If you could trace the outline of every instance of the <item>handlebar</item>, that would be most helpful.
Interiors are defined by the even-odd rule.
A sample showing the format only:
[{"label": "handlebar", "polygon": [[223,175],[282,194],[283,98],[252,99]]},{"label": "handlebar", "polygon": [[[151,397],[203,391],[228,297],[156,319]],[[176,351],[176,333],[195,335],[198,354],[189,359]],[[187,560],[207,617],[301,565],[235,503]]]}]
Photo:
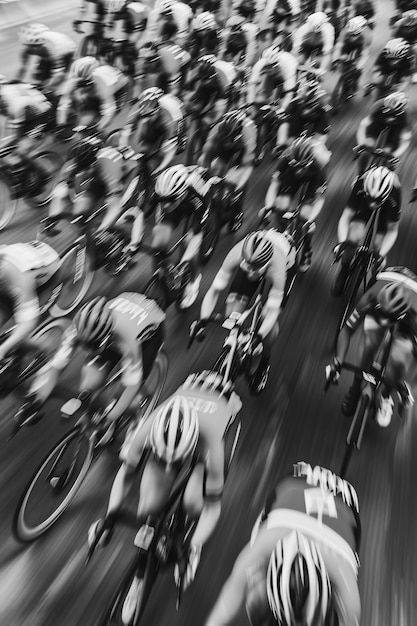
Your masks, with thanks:
[{"label": "handlebar", "polygon": [[[388,390],[392,390],[396,391],[401,395],[401,390],[398,385],[395,385],[386,379],[382,374],[378,372],[376,368],[372,367],[373,371],[372,372],[363,370],[360,366],[344,361],[340,365],[341,370],[349,371],[361,377],[365,381],[370,383],[375,386],[381,382],[386,386]],[[332,381],[328,374],[327,367],[326,369],[326,381],[324,387],[324,392],[326,393],[331,385],[337,385],[339,380]]]},{"label": "handlebar", "polygon": [[398,160],[393,155],[391,151],[380,148],[375,148],[370,146],[364,145],[359,144],[359,145],[354,146],[353,150],[354,154],[354,159],[358,158],[361,154],[365,152],[372,155],[386,158],[388,160]]}]

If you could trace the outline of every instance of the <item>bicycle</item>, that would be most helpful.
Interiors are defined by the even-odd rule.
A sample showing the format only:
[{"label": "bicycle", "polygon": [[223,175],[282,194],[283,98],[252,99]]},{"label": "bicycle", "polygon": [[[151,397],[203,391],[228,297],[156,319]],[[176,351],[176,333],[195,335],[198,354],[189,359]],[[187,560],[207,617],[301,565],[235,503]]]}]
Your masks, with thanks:
[{"label": "bicycle", "polygon": [[[265,295],[265,279],[262,279],[251,306],[242,313],[233,312],[226,319],[217,313],[206,320],[199,320],[192,328],[188,344],[189,348],[196,337],[204,338],[203,331],[208,324],[213,323],[220,325],[229,331],[224,341],[223,346],[211,369],[222,375],[225,381],[235,383],[239,376],[244,375],[249,384],[249,389],[253,390],[253,381],[262,357],[262,351],[259,347],[258,333],[262,319],[263,302]],[[268,381],[266,377],[264,384]]]},{"label": "bicycle", "polygon": [[63,164],[63,159],[59,154],[48,148],[38,150],[30,155],[30,162],[24,159],[18,154],[15,146],[9,145],[0,149],[0,231],[7,227],[15,216],[20,200],[24,200],[31,207],[38,209],[43,207],[50,201],[59,171]]},{"label": "bicycle", "polygon": [[[64,435],[53,447],[40,464],[25,488],[18,502],[13,519],[13,534],[18,541],[25,543],[34,541],[51,528],[71,504],[82,485],[92,464],[111,443],[100,445],[100,439],[106,430],[105,417],[115,402],[113,395],[123,370],[119,363],[111,373],[102,389],[92,392],[83,392],[63,405],[61,415],[67,417],[78,417],[75,426]],[[167,377],[168,360],[164,351],[160,350],[152,369],[140,392],[141,397],[138,410],[133,417],[126,414],[118,421],[116,431],[112,441],[118,438],[128,427],[132,428],[141,419],[146,419],[159,401]],[[110,399],[105,410],[102,409]],[[30,406],[25,409],[31,413]]]},{"label": "bicycle", "polygon": [[332,107],[333,114],[336,114],[340,109],[349,99],[353,98],[357,91],[358,83],[361,73],[357,66],[358,54],[358,50],[353,50],[342,59],[337,62],[340,68],[339,77],[333,90],[331,95],[331,99],[330,103]]},{"label": "bicycle", "polygon": [[[380,204],[372,213],[365,227],[365,233],[362,242],[354,251],[349,265],[348,275],[343,288],[342,301],[343,310],[338,323],[337,336],[354,308],[361,285],[363,286],[362,293],[364,293],[374,281],[376,273],[379,268],[380,256],[374,249],[375,240],[378,228],[379,216],[382,209]],[[370,149],[363,147],[364,150],[368,150],[381,158],[385,158],[385,152],[378,149]],[[347,246],[342,246],[333,260],[333,264],[338,263]]]},{"label": "bicycle", "polygon": [[[339,474],[343,478],[347,470],[354,450],[360,450],[367,421],[371,419],[375,420],[375,416],[377,411],[377,401],[380,394],[381,385],[391,393],[396,390],[400,399],[400,405],[398,413],[401,417],[404,406],[402,393],[404,392],[400,388],[392,385],[385,377],[385,373],[393,338],[393,329],[389,328],[385,333],[383,340],[376,356],[368,371],[362,370],[362,368],[347,362],[342,363],[341,368],[354,373],[362,378],[362,388],[361,393],[346,439],[346,449]],[[326,370],[326,381],[324,390],[326,393],[332,381],[329,377],[329,372]]]},{"label": "bicycle", "polygon": [[[133,580],[137,575],[138,569],[146,558],[146,566],[142,577],[143,583],[142,592],[138,598],[134,615],[130,626],[138,626],[141,622],[148,600],[159,573],[178,563],[180,571],[179,579],[176,583],[176,609],[179,609],[184,589],[184,580],[188,550],[198,520],[188,518],[184,510],[183,501],[185,490],[198,458],[194,455],[189,463],[181,469],[169,496],[163,512],[156,525],[152,527],[145,523],[136,534],[134,540],[135,554],[124,576],[118,585],[110,602],[99,622],[100,626],[112,624],[120,624],[122,607],[129,591]],[[223,436],[225,444],[225,481],[238,445],[241,429],[241,422],[234,414],[230,419]],[[108,516],[88,552],[87,564],[90,560],[105,529],[112,531],[116,523],[122,523],[136,529],[138,524],[136,515],[122,510],[115,514]],[[142,456],[138,473],[142,471],[150,454],[149,448]]]}]

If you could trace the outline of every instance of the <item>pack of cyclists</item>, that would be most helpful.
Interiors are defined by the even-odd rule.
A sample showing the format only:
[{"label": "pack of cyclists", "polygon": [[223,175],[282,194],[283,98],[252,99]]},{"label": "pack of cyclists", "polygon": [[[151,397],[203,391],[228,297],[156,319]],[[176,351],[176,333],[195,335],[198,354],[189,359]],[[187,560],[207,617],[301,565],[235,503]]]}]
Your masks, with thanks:
[{"label": "pack of cyclists", "polygon": [[[140,175],[145,183],[129,208],[130,238],[123,253],[136,254],[145,240],[160,258],[168,251],[178,226],[186,227],[179,263],[187,262],[191,271],[178,308],[186,310],[198,301],[203,275],[201,260],[205,221],[215,205],[228,216],[230,233],[238,233],[211,284],[201,295],[194,325],[201,337],[223,293],[225,318],[242,316],[259,290],[264,291],[261,320],[251,349],[261,358],[247,385],[252,395],[265,391],[279,332],[279,321],[292,271],[305,273],[314,261],[311,242],[325,202],[331,152],[327,145],[331,127],[331,108],[322,77],[353,55],[356,69],[355,92],[370,56],[375,16],[374,3],[368,1],[312,2],[277,0],[256,3],[250,0],[199,7],[177,0],[157,0],[152,6],[138,2],[97,0],[83,3],[73,25],[77,36],[96,37],[96,49],[84,55],[74,38],[33,23],[20,29],[21,59],[17,77],[0,76],[0,115],[6,119],[2,147],[12,147],[24,165],[42,142],[62,127],[72,128],[64,167],[58,175],[48,210],[47,228],[52,229],[62,216],[77,218],[79,231],[97,208],[104,207],[92,239],[110,255],[114,253],[110,231],[125,215],[124,197]],[[417,277],[406,267],[385,267],[398,235],[402,204],[401,178],[394,170],[410,146],[412,135],[407,88],[416,76],[417,9],[398,7],[390,37],[377,56],[366,92],[375,88],[379,96],[357,128],[356,141],[362,151],[358,172],[338,224],[335,252],[339,267],[331,294],[342,297],[355,253],[361,245],[372,213],[379,210],[373,241],[375,262],[371,286],[356,303],[339,335],[329,377],[336,383],[354,333],[361,327],[365,337],[360,365],[365,372],[376,355],[388,326],[394,337],[386,376],[390,383],[381,389],[375,420],[382,428],[391,424],[394,402],[391,389],[399,389],[402,403],[411,407],[416,354]],[[361,605],[358,586],[360,532],[359,505],[354,486],[328,469],[299,462],[272,492],[205,623],[209,626],[232,624],[244,606],[252,624],[360,626]],[[129,431],[120,452],[120,466],[112,487],[106,513],[89,528],[88,542],[106,546],[113,534],[104,526],[124,505],[144,453],[150,453],[140,481],[137,527],[151,534],[178,476],[186,463],[195,463],[182,500],[186,516],[196,522],[186,555],[185,588],[193,582],[204,546],[218,525],[225,482],[223,436],[243,405],[233,382],[213,369],[194,372],[142,422]],[[162,346],[167,312],[157,299],[131,290],[112,297],[88,297],[74,316],[53,359],[34,375],[28,396],[37,408],[45,405],[79,345],[88,352],[75,395],[100,389],[117,363],[123,368],[121,394],[110,406],[102,407],[106,426],[100,445],[112,442],[120,417],[140,406],[147,379]],[[40,318],[39,290],[60,272],[60,254],[50,245],[39,240],[0,246],[1,325],[14,318],[14,330],[0,346],[0,364],[30,337]],[[266,187],[264,207],[248,209],[244,197],[253,182],[259,155],[272,157],[273,170]],[[193,163],[180,163],[192,122],[201,118],[208,132]],[[123,623],[131,625],[143,584],[142,563],[121,609]],[[305,244],[301,260],[286,224],[296,198]],[[356,375],[341,407],[346,416],[354,414],[363,381]],[[248,212],[272,218],[242,236]],[[176,563],[174,577],[180,579],[180,563]],[[261,124],[269,124],[269,132],[261,134]]]}]

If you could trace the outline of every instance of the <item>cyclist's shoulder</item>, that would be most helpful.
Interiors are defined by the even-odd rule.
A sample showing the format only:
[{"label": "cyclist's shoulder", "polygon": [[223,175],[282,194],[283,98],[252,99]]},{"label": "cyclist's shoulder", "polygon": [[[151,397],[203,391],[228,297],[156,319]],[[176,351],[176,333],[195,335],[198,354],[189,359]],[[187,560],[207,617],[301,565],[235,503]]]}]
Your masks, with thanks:
[{"label": "cyclist's shoulder", "polygon": [[113,312],[115,316],[123,318],[124,324],[129,318],[136,327],[139,323],[154,324],[160,324],[165,320],[166,316],[165,312],[160,308],[154,300],[148,298],[144,295],[136,292],[123,292],[118,296],[107,302],[108,309]]},{"label": "cyclist's shoulder", "polygon": [[[394,283],[400,284],[408,291],[415,296],[415,301],[417,305],[417,275],[412,272],[409,268],[402,266],[392,266],[385,269],[377,275],[377,279],[375,285],[379,290],[387,284]],[[413,306],[413,308],[417,310],[417,306]]]}]

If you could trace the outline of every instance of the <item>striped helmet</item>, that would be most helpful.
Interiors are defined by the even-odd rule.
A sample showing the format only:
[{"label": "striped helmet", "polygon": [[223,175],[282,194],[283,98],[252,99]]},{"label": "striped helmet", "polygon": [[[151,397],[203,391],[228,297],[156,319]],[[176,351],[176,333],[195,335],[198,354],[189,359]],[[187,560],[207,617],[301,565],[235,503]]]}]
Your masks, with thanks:
[{"label": "striped helmet", "polygon": [[363,16],[359,15],[351,18],[348,22],[346,26],[346,31],[351,35],[360,35],[365,29],[367,25],[367,19]]},{"label": "striped helmet", "polygon": [[389,40],[386,44],[384,48],[385,55],[389,58],[398,60],[406,57],[410,53],[411,47],[405,39],[401,38],[394,38]]},{"label": "striped helmet", "polygon": [[185,195],[188,189],[188,178],[189,176],[187,168],[182,163],[168,168],[159,175],[155,184],[155,194],[160,197],[158,198],[175,200],[179,199]]},{"label": "striped helmet", "polygon": [[197,412],[186,397],[178,395],[171,398],[162,406],[155,417],[152,427],[150,437],[151,446],[156,457],[164,461],[169,466],[178,461],[183,461],[194,453],[199,437],[199,428]]},{"label": "striped helmet", "polygon": [[203,12],[196,16],[194,20],[193,26],[195,31],[215,30],[217,26],[215,17],[213,13],[207,11],[203,11]]},{"label": "striped helmet", "polygon": [[384,166],[373,167],[363,175],[363,189],[366,195],[373,200],[377,200],[382,203],[386,201],[390,194],[394,186],[395,178],[396,176],[393,171]]},{"label": "striped helmet", "polygon": [[397,321],[405,316],[410,307],[410,301],[409,292],[405,290],[401,284],[396,283],[392,283],[384,286],[377,295],[377,300],[383,313],[387,316]]},{"label": "striped helmet", "polygon": [[292,531],[278,542],[270,558],[267,574],[267,594],[269,606],[276,620],[280,626],[292,626],[296,623],[301,623],[305,626],[313,626],[317,624],[324,624],[332,605],[330,581],[321,555],[314,543],[297,531]]},{"label": "striped helmet", "polygon": [[93,70],[99,67],[100,63],[95,57],[91,56],[84,56],[74,61],[71,66],[69,73],[70,78],[78,78],[86,80],[91,80]]},{"label": "striped helmet", "polygon": [[93,346],[101,348],[104,347],[111,335],[113,328],[113,322],[112,315],[107,305],[107,301],[105,297],[96,297],[86,304],[79,310],[74,319],[74,323],[77,330],[78,337],[81,341]]},{"label": "striped helmet", "polygon": [[242,259],[252,270],[257,271],[267,267],[273,256],[273,246],[266,235],[264,231],[258,231],[248,235],[244,242],[242,250]]}]

